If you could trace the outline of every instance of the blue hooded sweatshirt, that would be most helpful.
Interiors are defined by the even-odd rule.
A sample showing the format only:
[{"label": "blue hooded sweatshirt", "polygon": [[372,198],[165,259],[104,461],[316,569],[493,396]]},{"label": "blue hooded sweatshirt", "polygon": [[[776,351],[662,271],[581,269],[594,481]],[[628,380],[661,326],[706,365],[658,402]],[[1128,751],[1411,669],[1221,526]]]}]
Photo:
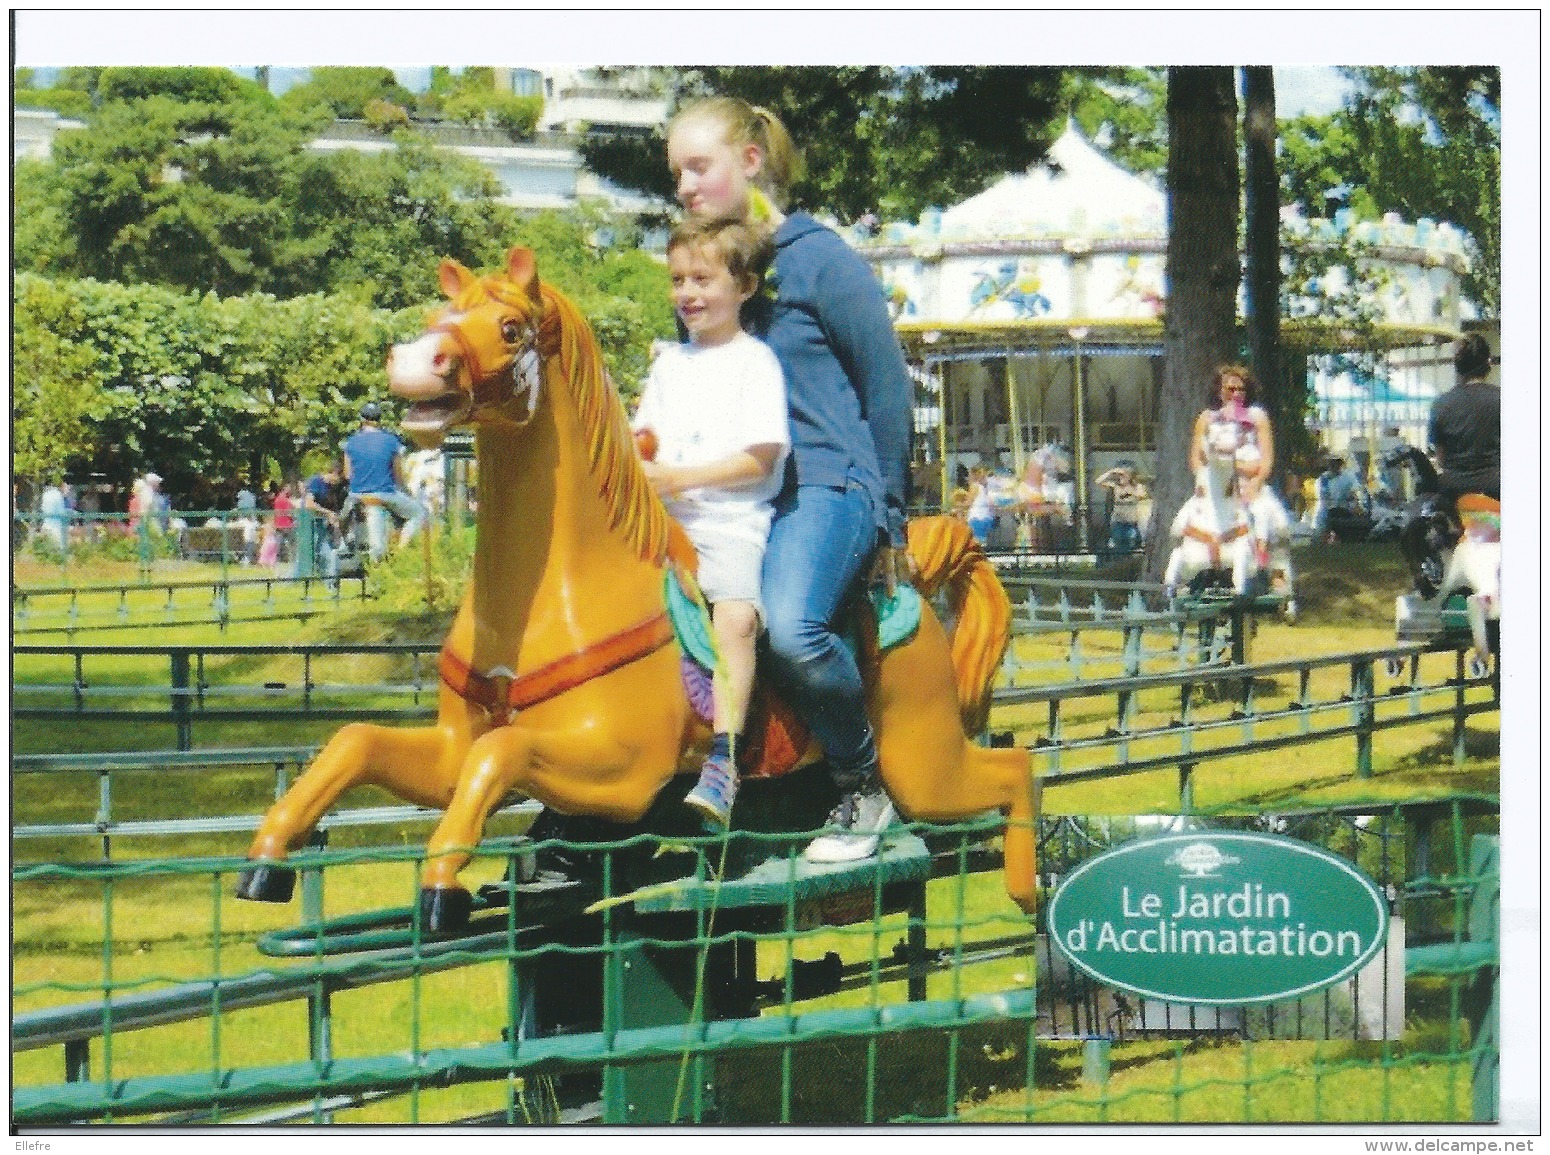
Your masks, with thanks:
[{"label": "blue hooded sweatshirt", "polygon": [[792,443],[782,494],[788,498],[798,484],[842,488],[853,478],[869,492],[878,526],[895,546],[903,546],[913,390],[900,345],[891,324],[882,291],[869,266],[838,235],[801,211],[787,216],[776,232],[773,270],[768,280],[774,300],[763,294],[751,301],[745,314],[749,330],[774,350],[786,378]]}]

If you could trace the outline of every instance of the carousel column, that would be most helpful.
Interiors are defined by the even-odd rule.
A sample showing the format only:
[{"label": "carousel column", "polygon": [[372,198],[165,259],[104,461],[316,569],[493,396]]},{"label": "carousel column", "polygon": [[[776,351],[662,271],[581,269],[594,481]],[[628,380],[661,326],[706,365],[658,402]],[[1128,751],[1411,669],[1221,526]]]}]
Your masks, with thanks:
[{"label": "carousel column", "polygon": [[1080,552],[1086,553],[1090,549],[1088,518],[1089,503],[1088,498],[1087,438],[1085,414],[1085,391],[1084,356],[1081,343],[1089,333],[1087,327],[1075,327],[1068,331],[1075,342],[1072,403],[1073,415],[1073,445],[1076,497],[1076,525]]},{"label": "carousel column", "polygon": [[938,400],[938,446],[941,483],[939,494],[939,511],[945,514],[951,511],[951,493],[947,444],[947,426],[949,411],[949,399],[947,377],[943,363],[927,361],[926,370],[935,386]]}]

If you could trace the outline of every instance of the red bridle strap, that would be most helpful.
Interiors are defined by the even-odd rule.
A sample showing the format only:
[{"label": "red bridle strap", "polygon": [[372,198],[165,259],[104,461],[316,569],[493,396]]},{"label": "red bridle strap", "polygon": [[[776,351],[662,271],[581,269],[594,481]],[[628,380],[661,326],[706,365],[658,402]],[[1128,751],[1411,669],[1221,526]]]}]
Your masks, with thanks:
[{"label": "red bridle strap", "polygon": [[445,647],[440,653],[439,668],[442,681],[458,695],[487,711],[498,726],[508,724],[513,713],[536,705],[657,651],[673,639],[673,630],[667,615],[663,612],[643,622],[515,678],[491,677],[474,670],[468,662]]}]

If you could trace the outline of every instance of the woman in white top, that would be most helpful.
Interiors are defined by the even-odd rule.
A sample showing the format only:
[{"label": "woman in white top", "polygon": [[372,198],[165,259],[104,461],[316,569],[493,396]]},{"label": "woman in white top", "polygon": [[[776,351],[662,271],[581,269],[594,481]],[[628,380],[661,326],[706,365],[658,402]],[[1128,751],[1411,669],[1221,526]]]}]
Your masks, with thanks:
[{"label": "woman in white top", "polygon": [[[1290,534],[1290,519],[1268,482],[1274,463],[1274,438],[1267,413],[1253,401],[1257,383],[1249,368],[1238,364],[1221,365],[1213,375],[1212,399],[1220,404],[1205,410],[1198,416],[1190,446],[1190,467],[1195,473],[1205,466],[1207,439],[1222,426],[1231,426],[1237,438],[1236,465],[1240,497],[1247,507],[1260,569],[1269,569],[1271,541],[1281,544]],[[1271,574],[1273,588],[1286,585],[1289,574]]]}]

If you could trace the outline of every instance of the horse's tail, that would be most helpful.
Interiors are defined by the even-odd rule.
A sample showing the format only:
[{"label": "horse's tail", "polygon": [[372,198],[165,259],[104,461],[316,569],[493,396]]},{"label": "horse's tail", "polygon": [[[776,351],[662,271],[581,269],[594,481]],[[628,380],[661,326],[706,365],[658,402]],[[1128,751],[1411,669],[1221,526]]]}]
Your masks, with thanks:
[{"label": "horse's tail", "polygon": [[918,584],[921,595],[928,598],[945,587],[949,608],[956,621],[951,647],[961,715],[967,735],[978,734],[984,727],[988,714],[993,678],[1008,644],[1012,605],[992,566],[965,523],[945,515],[908,522],[908,550],[920,573]]}]

